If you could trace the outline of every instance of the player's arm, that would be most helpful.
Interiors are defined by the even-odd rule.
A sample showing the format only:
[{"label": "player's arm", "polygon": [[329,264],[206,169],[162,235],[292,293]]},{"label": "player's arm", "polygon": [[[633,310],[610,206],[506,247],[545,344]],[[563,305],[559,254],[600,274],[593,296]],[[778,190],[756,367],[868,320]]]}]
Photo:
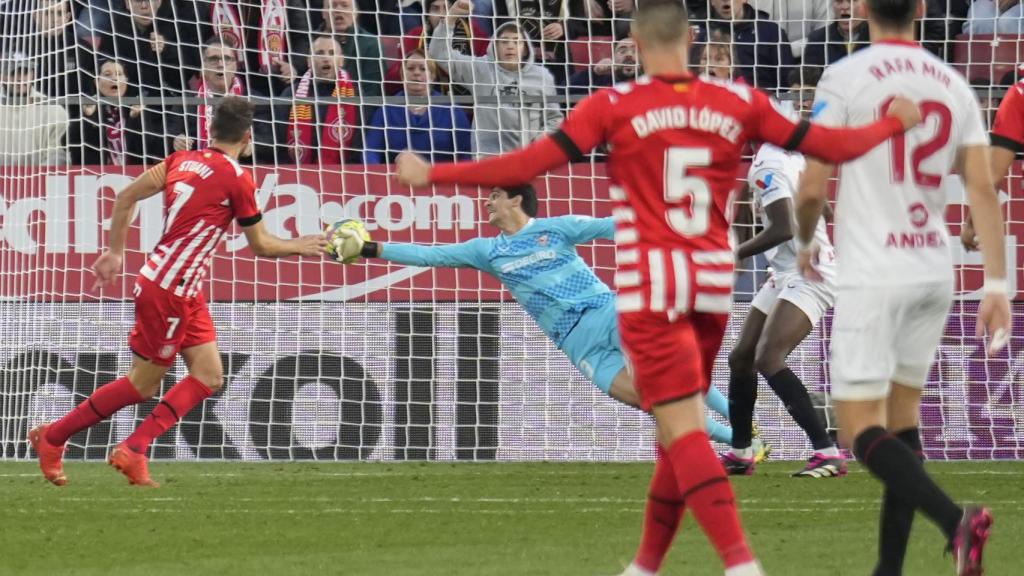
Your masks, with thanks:
[{"label": "player's arm", "polygon": [[793,204],[791,199],[787,197],[781,197],[763,207],[769,224],[748,240],[740,244],[737,250],[737,259],[742,260],[766,251],[792,239],[794,235],[793,216]]},{"label": "player's arm", "polygon": [[1012,329],[1012,320],[1009,307],[1004,238],[1004,224],[997,194],[993,185],[989,159],[989,148],[983,144],[964,147],[960,155],[960,170],[963,174],[968,204],[975,223],[982,254],[985,279],[983,300],[979,309],[977,336],[989,335],[991,339],[989,346],[990,353],[996,351],[1006,344]]},{"label": "player's arm", "polygon": [[261,218],[251,219],[240,218],[238,221],[246,237],[250,249],[258,256],[270,258],[286,257],[296,255],[314,257],[321,255],[327,241],[323,235],[308,235],[286,240],[268,232]]},{"label": "player's arm", "polygon": [[487,271],[486,258],[482,249],[483,239],[475,239],[463,243],[433,246],[428,246],[413,244],[365,242],[362,247],[360,253],[364,258],[378,258],[395,263],[412,266],[431,267],[474,268]]},{"label": "player's arm", "polygon": [[[1024,152],[1024,101],[1024,97],[1018,84],[1009,88],[1000,105],[994,122],[991,137],[990,162],[993,183],[997,190],[1001,187],[1017,154]],[[961,242],[968,251],[978,250],[978,240],[970,210],[967,208],[961,231]]]},{"label": "player's arm", "polygon": [[821,280],[820,274],[815,270],[816,247],[812,244],[817,224],[827,203],[827,184],[834,168],[831,164],[826,164],[808,157],[805,168],[799,183],[795,209],[797,229],[797,242],[799,251],[798,264],[801,273],[812,279]]},{"label": "player's arm", "polygon": [[613,240],[615,229],[614,219],[611,217],[599,218],[571,215],[549,219],[551,223],[562,230],[568,240],[574,244],[584,244],[599,239]]},{"label": "player's arm", "polygon": [[486,186],[513,186],[528,182],[541,174],[570,162],[582,161],[585,154],[603,142],[605,133],[605,123],[610,115],[611,104],[608,90],[602,90],[580,102],[569,114],[558,130],[537,140],[525,147],[512,152],[474,162],[444,163],[432,166],[411,152],[404,152],[397,157],[397,176],[400,183],[415,187],[420,187],[432,184],[456,184]]},{"label": "player's arm", "polygon": [[[762,92],[754,90],[754,140],[765,141],[791,151],[797,151],[826,162],[836,164],[854,159],[866,153],[892,136],[903,133],[922,121],[918,105],[902,97],[895,98],[890,105],[886,116],[872,123],[856,127],[831,127],[801,119],[796,120],[783,114],[770,102],[770,98]],[[828,100],[816,100],[816,107],[820,101],[829,106]],[[819,84],[818,95],[826,90]]]},{"label": "player's arm", "polygon": [[134,179],[116,198],[113,209],[108,247],[95,263],[93,269],[97,278],[93,289],[104,287],[113,282],[121,270],[126,241],[131,219],[138,202],[150,197],[162,191],[166,181],[166,165],[161,162]]}]

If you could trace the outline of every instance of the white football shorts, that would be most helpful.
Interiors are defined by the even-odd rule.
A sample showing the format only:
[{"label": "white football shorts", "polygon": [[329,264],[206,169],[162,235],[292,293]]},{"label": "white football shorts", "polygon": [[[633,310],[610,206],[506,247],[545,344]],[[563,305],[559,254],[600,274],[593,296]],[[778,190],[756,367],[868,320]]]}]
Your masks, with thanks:
[{"label": "white football shorts", "polygon": [[892,380],[909,387],[923,388],[937,349],[944,332],[953,296],[953,283],[942,282],[901,286],[862,288],[840,288],[837,293],[831,344],[831,396],[838,400],[874,400],[887,398]]},{"label": "white football shorts", "polygon": [[826,311],[834,305],[835,297],[834,285],[829,281],[820,283],[810,281],[797,272],[774,275],[767,280],[751,301],[751,305],[766,315],[770,314],[777,300],[782,299],[790,302],[802,310],[811,322],[812,326],[817,324]]}]

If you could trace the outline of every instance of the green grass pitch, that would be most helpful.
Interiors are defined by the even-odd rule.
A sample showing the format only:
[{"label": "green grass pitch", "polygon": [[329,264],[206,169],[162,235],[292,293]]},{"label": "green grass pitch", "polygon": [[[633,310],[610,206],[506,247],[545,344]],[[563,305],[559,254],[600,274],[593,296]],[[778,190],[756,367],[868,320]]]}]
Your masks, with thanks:
[{"label": "green grass pitch", "polygon": [[[130,487],[117,472],[100,463],[68,463],[69,486],[59,489],[42,481],[34,462],[0,463],[0,575],[250,575],[263,576],[324,574],[439,575],[615,575],[630,560],[639,536],[644,495],[652,464],[444,464],[326,464],[156,463],[151,472],[164,486],[156,490]],[[844,479],[791,479],[795,463],[769,463],[759,468],[756,476],[734,480],[746,529],[768,573],[774,576],[867,576],[873,567],[879,485],[856,465]],[[997,521],[986,555],[989,576],[1024,575],[1024,462],[928,464],[940,483],[961,500],[984,502],[992,507]],[[723,574],[720,565],[690,516],[686,518],[663,573],[698,576]],[[918,514],[905,574],[939,576],[953,573],[937,530]]]}]

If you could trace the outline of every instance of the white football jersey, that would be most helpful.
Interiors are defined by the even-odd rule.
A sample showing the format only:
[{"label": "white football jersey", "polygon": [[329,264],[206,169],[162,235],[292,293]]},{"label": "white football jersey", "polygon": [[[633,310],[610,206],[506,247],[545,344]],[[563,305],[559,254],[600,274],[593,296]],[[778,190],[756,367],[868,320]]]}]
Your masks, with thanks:
[{"label": "white football jersey", "polygon": [[[763,222],[766,226],[771,224],[763,208],[774,202],[795,197],[798,183],[806,163],[802,154],[795,152],[791,153],[770,144],[763,144],[755,156],[748,173],[748,182],[753,194],[753,199]],[[770,249],[764,253],[769,265],[779,274],[795,273],[797,269],[797,256],[798,250],[794,239]],[[835,254],[827,232],[825,218],[820,218],[815,233],[815,240],[820,248],[819,257],[819,268],[823,276],[830,279],[834,276],[835,262]]]},{"label": "white football jersey", "polygon": [[891,98],[905,96],[920,104],[924,120],[919,126],[882,144],[860,158],[841,165],[835,224],[835,246],[840,258],[837,283],[838,287],[878,286],[953,281],[951,247],[944,216],[946,197],[943,180],[953,169],[959,150],[968,146],[989,144],[977,97],[963,77],[953,68],[913,42],[878,42],[828,67],[818,85],[814,107],[814,121],[830,126],[863,125],[882,117]]}]

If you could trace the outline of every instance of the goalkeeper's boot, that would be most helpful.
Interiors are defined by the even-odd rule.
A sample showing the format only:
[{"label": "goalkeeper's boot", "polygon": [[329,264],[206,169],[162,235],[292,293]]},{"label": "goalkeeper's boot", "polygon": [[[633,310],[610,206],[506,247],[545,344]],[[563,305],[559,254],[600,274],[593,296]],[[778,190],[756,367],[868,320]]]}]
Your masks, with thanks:
[{"label": "goalkeeper's boot", "polygon": [[752,422],[752,441],[751,446],[754,452],[754,460],[755,464],[759,464],[768,458],[772,451],[772,446],[764,441],[761,437],[760,429],[757,422]]},{"label": "goalkeeper's boot", "polygon": [[993,518],[989,509],[983,507],[967,506],[965,510],[961,521],[951,543],[951,547],[954,557],[957,576],[979,576],[983,575],[982,559],[983,549],[990,535]]},{"label": "goalkeeper's boot", "polygon": [[46,434],[51,424],[42,424],[32,429],[28,435],[28,440],[38,456],[40,469],[48,481],[58,486],[63,486],[67,484],[67,479],[63,470],[62,461],[65,445],[52,445],[46,439]]},{"label": "goalkeeper's boot", "polygon": [[132,485],[144,486],[156,488],[160,485],[151,479],[148,469],[148,458],[144,455],[135,452],[122,443],[115,447],[111,453],[108,460],[109,464],[125,475]]},{"label": "goalkeeper's boot", "polygon": [[720,461],[728,475],[753,475],[755,467],[755,457],[745,458],[736,455],[733,451],[728,451],[720,454]]},{"label": "goalkeeper's boot", "polygon": [[831,456],[816,452],[811,457],[805,467],[801,470],[793,474],[793,477],[801,477],[820,478],[839,477],[847,475],[847,468],[846,459],[841,456]]}]

